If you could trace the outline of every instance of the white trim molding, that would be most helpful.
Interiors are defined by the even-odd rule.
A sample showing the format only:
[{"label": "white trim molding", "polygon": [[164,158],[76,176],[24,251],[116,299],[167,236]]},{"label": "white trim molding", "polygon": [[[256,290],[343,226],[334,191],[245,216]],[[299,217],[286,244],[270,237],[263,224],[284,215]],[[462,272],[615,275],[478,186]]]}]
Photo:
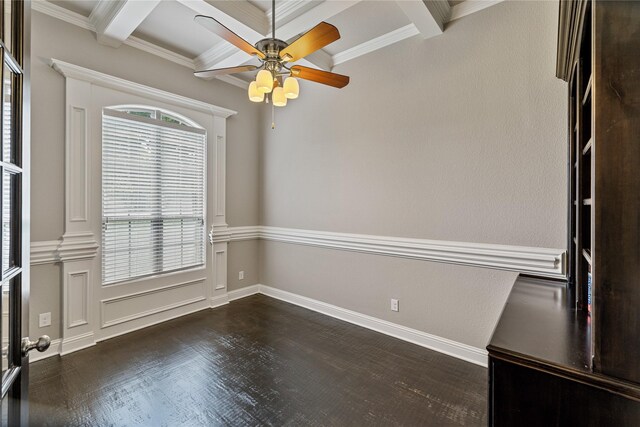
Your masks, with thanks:
[{"label": "white trim molding", "polygon": [[257,284],[228,292],[228,298],[229,302],[257,294],[261,294],[312,310],[325,315],[338,319],[406,341],[469,362],[482,366],[487,367],[487,350],[475,347],[387,321],[310,298],[261,284]]},{"label": "white trim molding", "polygon": [[451,15],[449,21],[450,22],[480,11],[503,2],[504,0],[466,0],[457,4],[451,8]]},{"label": "white trim molding", "polygon": [[58,248],[62,240],[54,240],[52,241],[41,241],[31,242],[30,249],[31,254],[30,263],[31,266],[55,263],[60,261],[58,253]]},{"label": "white trim molding", "polygon": [[29,363],[31,363],[47,358],[61,354],[60,353],[61,339],[55,339],[51,341],[49,348],[43,352],[31,352],[29,355]]},{"label": "white trim molding", "polygon": [[[100,302],[100,327],[105,328],[139,319],[199,302],[206,299],[205,293],[206,277],[197,279],[173,284],[137,292],[130,293],[109,298],[102,299]],[[164,305],[158,306],[157,304],[141,312],[137,309],[132,313],[127,312],[125,308],[118,308],[117,306],[135,299],[142,300],[146,297],[156,294],[170,293],[172,291],[183,291],[174,293],[184,295],[177,295],[173,298],[168,298]],[[195,288],[196,292],[189,293],[187,287]],[[111,311],[108,307],[114,307]]]},{"label": "white trim molding", "polygon": [[68,338],[64,338],[60,344],[60,351],[59,353],[61,356],[90,347],[94,346],[96,342],[93,332],[92,331],[77,335]]},{"label": "white trim molding", "polygon": [[205,113],[209,113],[222,118],[227,118],[238,113],[235,111],[158,89],[109,75],[52,58],[49,65],[65,77],[86,82],[99,86],[118,90],[147,98],[180,106]]},{"label": "white trim molding", "polygon": [[[210,245],[257,239],[351,251],[380,255],[473,266],[487,268],[513,271],[547,277],[561,279],[566,277],[566,251],[562,249],[555,249],[463,242],[458,242],[370,235],[342,233],[262,226],[223,227],[212,227],[209,235]],[[59,261],[58,249],[59,241],[44,241],[31,243],[32,265],[46,264]],[[77,247],[78,254],[94,252],[96,243],[87,239],[85,248]]]},{"label": "white trim molding", "polygon": [[88,259],[94,258],[97,254],[99,246],[92,233],[73,234],[66,234],[62,240],[31,242],[31,256],[30,265],[39,265],[55,263],[65,261],[70,261]]},{"label": "white trim molding", "polygon": [[[331,17],[358,3],[361,0],[354,0],[339,2],[319,2],[315,6],[304,0],[292,0],[276,5],[276,20],[284,24],[278,29],[288,38],[296,36],[321,21]],[[245,62],[248,56],[229,48],[228,43],[218,43],[195,58],[190,58],[131,35],[121,43],[194,70],[219,67]],[[264,12],[258,11],[256,7],[238,2],[226,2],[215,7],[202,0],[178,0],[195,10],[205,10],[205,14],[211,14],[234,22],[252,34],[256,40],[268,36],[271,11]],[[370,40],[332,56],[322,50],[311,55],[300,63],[307,66],[310,62],[321,68],[332,69],[334,66],[421,33],[413,23]],[[503,2],[504,0],[467,0],[455,5],[447,12],[447,3],[443,0],[439,0],[428,5],[442,25]],[[99,33],[95,16],[100,10],[87,17],[45,0],[36,0],[31,3],[34,10],[95,33]],[[233,76],[218,76],[219,80],[244,89],[248,88],[248,82]],[[242,21],[238,20],[242,16]]]},{"label": "white trim molding", "polygon": [[479,243],[461,242],[343,233],[263,226],[229,227],[219,233],[212,229],[210,235],[211,242],[229,242],[256,239],[350,251],[379,255],[472,266],[512,271],[559,279],[566,278],[566,251],[562,249],[554,249]]},{"label": "white trim molding", "polygon": [[[208,308],[212,309],[226,305],[230,302],[257,294],[261,294],[323,314],[356,325],[424,347],[475,364],[487,367],[487,354],[486,350],[478,348],[394,323],[313,299],[265,285],[257,284],[231,291],[227,294],[212,298],[211,304]],[[84,336],[74,337],[66,348],[64,352],[61,352],[61,339],[53,340],[49,349],[43,353],[31,353],[30,358],[30,363],[59,354],[64,355],[94,345],[95,341],[92,335],[88,334]],[[180,315],[142,326],[146,327],[202,310],[201,308]],[[139,329],[141,328],[137,327],[99,340],[101,341]]]},{"label": "white trim molding", "polygon": [[414,329],[370,316],[320,301],[264,285],[259,285],[259,292],[270,297],[312,310],[325,315],[338,319],[406,341],[460,359],[482,366],[487,367],[487,351],[482,349],[471,346]]},{"label": "white trim molding", "polygon": [[101,235],[101,124],[102,110],[105,106],[130,103],[161,104],[182,110],[203,126],[207,133],[207,182],[212,182],[207,191],[207,215],[216,230],[226,229],[225,210],[226,166],[226,118],[237,113],[231,110],[57,60],[51,59],[50,66],[65,77],[65,221],[64,234],[59,241],[32,242],[35,250],[34,265],[56,262],[61,262],[62,292],[62,341],[60,347],[61,354],[87,347],[102,339],[226,301],[227,242],[217,243],[206,251],[209,260],[216,254],[216,265],[209,261],[204,267],[206,279],[194,270],[182,271],[180,276],[173,274],[139,281],[129,286],[102,286],[100,253]]},{"label": "white trim molding", "polygon": [[416,26],[412,23],[405,26],[382,35],[345,50],[332,56],[334,66],[338,65],[380,49],[406,39],[420,34],[420,32]]},{"label": "white trim molding", "polygon": [[255,284],[231,291],[228,292],[228,302],[230,302],[250,296],[261,292],[261,284]]},{"label": "white trim molding", "polygon": [[219,230],[213,227],[212,228],[209,233],[210,244],[226,242],[231,242],[238,241],[259,239],[261,231],[264,227],[260,226],[242,226],[240,227],[229,227]]}]

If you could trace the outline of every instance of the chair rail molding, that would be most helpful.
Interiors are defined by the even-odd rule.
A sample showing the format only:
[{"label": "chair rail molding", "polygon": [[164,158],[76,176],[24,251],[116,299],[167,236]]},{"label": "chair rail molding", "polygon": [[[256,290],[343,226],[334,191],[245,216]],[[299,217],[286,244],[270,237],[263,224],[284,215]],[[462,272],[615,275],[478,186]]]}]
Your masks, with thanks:
[{"label": "chair rail molding", "polygon": [[214,229],[210,234],[210,242],[229,242],[256,239],[352,251],[378,255],[399,257],[420,260],[474,266],[495,269],[514,271],[540,276],[560,279],[566,277],[566,249],[555,249],[478,243],[446,241],[410,238],[330,232],[265,226],[253,226],[251,227],[231,227],[218,234]]},{"label": "chair rail molding", "polygon": [[[62,273],[62,334],[59,352],[63,354],[92,345],[98,341],[201,309],[216,306],[227,300],[227,241],[213,242],[207,248],[206,264],[201,268],[161,274],[150,278],[134,279],[126,283],[102,286],[101,251],[102,230],[101,193],[102,153],[101,141],[103,108],[114,105],[139,104],[152,105],[175,110],[192,118],[207,131],[207,220],[217,233],[227,229],[225,200],[226,194],[226,118],[238,113],[232,110],[109,75],[51,58],[49,65],[65,77],[65,202],[64,235],[58,240],[31,243],[34,250],[31,265],[37,265],[60,262]],[[131,293],[135,293],[139,306],[128,305]],[[101,312],[108,306],[110,319],[102,319]],[[188,298],[180,293],[184,291],[189,293]],[[187,287],[180,283],[191,283]]]}]

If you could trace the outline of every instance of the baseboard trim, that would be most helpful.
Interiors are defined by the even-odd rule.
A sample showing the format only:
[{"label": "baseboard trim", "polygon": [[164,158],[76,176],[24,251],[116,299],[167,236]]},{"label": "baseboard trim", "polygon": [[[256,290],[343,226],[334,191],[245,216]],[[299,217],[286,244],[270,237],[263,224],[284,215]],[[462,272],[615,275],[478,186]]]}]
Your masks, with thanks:
[{"label": "baseboard trim", "polygon": [[210,300],[210,304],[209,308],[214,308],[222,306],[228,304],[229,300],[227,294],[223,294],[223,295],[211,297]]},{"label": "baseboard trim", "polygon": [[77,351],[96,345],[95,337],[93,332],[88,332],[83,334],[72,337],[65,339],[63,339],[60,345],[60,354],[61,356]]},{"label": "baseboard trim", "polygon": [[42,352],[33,351],[29,353],[29,363],[31,363],[51,357],[59,355],[60,353],[61,344],[62,340],[60,339],[55,339],[51,341],[49,348],[46,351]]},{"label": "baseboard trim", "polygon": [[[209,307],[200,308],[126,331],[101,338],[97,341],[103,341],[121,335],[161,323],[199,311],[209,308],[215,308],[223,306],[230,302],[258,294],[262,294],[289,303],[393,337],[460,359],[480,366],[487,367],[487,354],[486,350],[471,346],[364,314],[300,295],[261,284],[252,285],[229,292],[225,295],[211,298]],[[65,355],[95,345],[96,341],[93,333],[89,332],[66,340],[53,340],[50,347],[46,352],[34,354],[30,358],[30,362],[41,360],[58,354]]]},{"label": "baseboard trim", "polygon": [[260,289],[261,285],[256,284],[228,292],[228,300],[229,302],[256,294],[260,293]]},{"label": "baseboard trim", "polygon": [[421,331],[387,321],[337,306],[265,285],[259,284],[229,292],[229,302],[259,293],[286,302],[332,317],[412,343],[480,366],[487,367],[487,358],[488,354],[486,350],[471,346]]}]

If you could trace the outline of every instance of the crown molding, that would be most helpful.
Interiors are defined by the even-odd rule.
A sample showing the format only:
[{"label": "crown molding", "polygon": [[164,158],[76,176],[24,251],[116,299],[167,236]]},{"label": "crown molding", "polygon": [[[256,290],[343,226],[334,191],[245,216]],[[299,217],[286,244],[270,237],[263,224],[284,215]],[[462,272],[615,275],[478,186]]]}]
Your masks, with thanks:
[{"label": "crown molding", "polygon": [[480,11],[505,1],[506,0],[466,0],[451,8],[451,16],[449,22]]},{"label": "crown molding", "polygon": [[224,75],[220,76],[217,76],[217,79],[229,84],[237,87],[243,89],[248,90],[249,84],[249,83],[244,80],[239,78],[232,75]]},{"label": "crown molding", "polygon": [[198,70],[208,69],[209,65],[220,61],[233,54],[237,51],[237,48],[233,45],[225,41],[220,41],[215,45],[204,52],[194,59],[194,63],[195,69]]},{"label": "crown molding", "polygon": [[[212,64],[226,64],[228,59],[236,65],[236,61],[245,62],[248,58],[241,56],[242,52],[233,53],[233,46],[222,41],[193,60],[172,51],[136,37],[132,36],[125,40],[124,44],[194,70],[202,68]],[[329,69],[335,66],[414,36],[420,33],[413,23],[331,56],[327,54],[317,56],[314,60],[320,68]],[[89,18],[44,0],[33,0],[32,9],[77,26],[84,29],[96,32],[94,21],[100,10],[93,11]],[[503,0],[467,0],[451,8],[449,22],[482,10],[502,2]],[[335,8],[330,5],[319,5],[307,10],[300,16],[295,17],[296,23],[286,23],[297,27],[300,21],[306,21],[320,14],[334,14],[349,7],[358,2],[352,0],[345,5]],[[291,0],[276,7],[276,20],[284,20],[309,7],[304,0]],[[243,80],[233,76],[220,76],[216,79],[243,89],[248,88],[248,83]],[[270,19],[271,13],[267,12],[262,18]],[[99,6],[104,2],[100,2],[96,8],[108,6]],[[240,11],[239,6],[235,5],[235,10]],[[257,13],[252,9],[251,15]]]},{"label": "crown molding", "polygon": [[334,66],[367,54],[403,40],[420,34],[420,32],[415,25],[412,23],[403,27],[350,48],[336,54],[332,56]]},{"label": "crown molding", "polygon": [[134,36],[131,36],[123,42],[129,46],[146,52],[164,59],[186,67],[191,69],[195,69],[194,64],[194,60],[157,45]]},{"label": "crown molding", "polygon": [[66,22],[91,31],[95,31],[95,26],[90,22],[89,18],[77,13],[56,5],[48,1],[42,0],[35,0],[31,2],[32,10],[34,10],[43,13]]},{"label": "crown molding", "polygon": [[[36,0],[32,2],[32,8],[37,11],[63,21],[87,30],[95,32],[95,27],[88,18],[44,0]],[[192,70],[196,70],[196,65],[194,60],[162,47],[134,36],[131,36],[123,42],[124,44],[136,49],[143,51],[188,68]],[[218,79],[224,82],[243,89],[248,89],[248,83],[241,79],[231,76],[219,76]]]}]

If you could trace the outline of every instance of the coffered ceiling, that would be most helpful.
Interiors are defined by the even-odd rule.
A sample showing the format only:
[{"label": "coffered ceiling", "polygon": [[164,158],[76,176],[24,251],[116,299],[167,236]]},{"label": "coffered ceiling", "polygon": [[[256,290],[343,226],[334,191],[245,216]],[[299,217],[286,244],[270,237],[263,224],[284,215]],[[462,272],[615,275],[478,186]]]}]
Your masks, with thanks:
[{"label": "coffered ceiling", "polygon": [[[196,70],[240,65],[258,61],[206,30],[192,20],[196,14],[210,15],[251,43],[270,36],[271,0],[34,0],[33,9],[95,32],[98,42],[117,48],[124,43]],[[503,0],[375,0],[276,0],[276,37],[290,42],[321,21],[329,22],[339,28],[341,39],[298,62],[304,65],[326,70],[410,37],[430,38],[446,32],[447,23],[496,4]],[[253,75],[224,76],[219,79],[244,88]]]}]

